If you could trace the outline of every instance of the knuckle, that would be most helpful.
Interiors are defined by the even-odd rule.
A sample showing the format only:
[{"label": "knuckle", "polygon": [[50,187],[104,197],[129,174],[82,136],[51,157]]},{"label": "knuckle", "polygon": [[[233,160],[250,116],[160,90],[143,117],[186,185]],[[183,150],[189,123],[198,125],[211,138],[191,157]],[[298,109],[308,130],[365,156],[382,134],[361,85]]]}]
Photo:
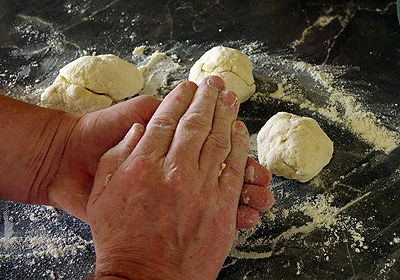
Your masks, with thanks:
[{"label": "knuckle", "polygon": [[218,95],[220,93],[217,93],[213,91],[206,90],[204,91],[198,91],[197,93],[199,96],[201,98],[205,100],[207,101],[205,102],[215,103]]},{"label": "knuckle", "polygon": [[177,125],[177,121],[171,116],[167,114],[162,115],[164,116],[153,116],[151,122],[147,125],[153,128],[162,129],[175,129]]},{"label": "knuckle", "polygon": [[187,113],[182,116],[181,121],[186,125],[190,127],[190,129],[194,129],[204,131],[209,131],[210,129],[210,125],[206,119],[203,114],[196,112],[189,112],[191,113]]},{"label": "knuckle", "polygon": [[218,149],[229,150],[231,149],[231,146],[230,137],[221,133],[213,133],[209,135],[207,141]]},{"label": "knuckle", "polygon": [[242,166],[235,162],[231,161],[225,161],[226,166],[225,169],[230,169],[233,174],[239,178],[243,178],[244,181],[245,168],[246,167]]}]

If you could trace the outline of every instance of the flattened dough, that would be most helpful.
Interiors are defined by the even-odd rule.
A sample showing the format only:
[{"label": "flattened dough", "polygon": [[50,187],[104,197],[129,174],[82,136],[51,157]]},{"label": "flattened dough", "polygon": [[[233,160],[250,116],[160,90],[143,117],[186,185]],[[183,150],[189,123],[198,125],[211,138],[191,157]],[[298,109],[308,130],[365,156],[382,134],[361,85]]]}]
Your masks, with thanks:
[{"label": "flattened dough", "polygon": [[113,101],[118,101],[136,94],[143,87],[143,79],[142,75],[136,67],[130,63],[111,54],[106,55],[90,56],[83,56],[73,61],[62,68],[59,73],[53,84],[42,93],[41,98],[42,104],[46,107],[54,108],[77,113],[85,113],[109,107]]}]

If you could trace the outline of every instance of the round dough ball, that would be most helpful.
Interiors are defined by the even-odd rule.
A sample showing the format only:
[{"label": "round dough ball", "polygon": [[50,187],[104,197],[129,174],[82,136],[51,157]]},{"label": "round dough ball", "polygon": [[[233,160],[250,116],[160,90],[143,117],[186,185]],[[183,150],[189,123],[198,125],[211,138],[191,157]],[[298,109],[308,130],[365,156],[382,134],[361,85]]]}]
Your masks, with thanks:
[{"label": "round dough ball", "polygon": [[258,153],[258,157],[261,164],[268,169],[273,174],[290,179],[295,179],[301,182],[305,182],[311,179],[319,173],[325,165],[329,163],[333,153],[333,143],[330,139],[314,119],[307,117],[303,117],[284,112],[279,112],[268,120],[259,132],[257,137]]},{"label": "round dough ball", "polygon": [[254,79],[252,73],[252,64],[247,55],[235,49],[221,46],[217,46],[204,53],[195,63],[192,67],[189,74],[189,80],[199,84],[203,78],[212,75],[218,76],[224,80],[227,91],[228,90],[234,91],[238,96],[241,103],[245,102],[255,91]]},{"label": "round dough ball", "polygon": [[42,93],[41,97],[42,105],[71,112],[81,113],[85,113],[109,107],[113,101],[118,101],[136,94],[143,86],[143,79],[142,75],[136,67],[130,63],[111,54],[106,55],[90,56],[84,56],[75,60],[63,67],[53,84]]}]

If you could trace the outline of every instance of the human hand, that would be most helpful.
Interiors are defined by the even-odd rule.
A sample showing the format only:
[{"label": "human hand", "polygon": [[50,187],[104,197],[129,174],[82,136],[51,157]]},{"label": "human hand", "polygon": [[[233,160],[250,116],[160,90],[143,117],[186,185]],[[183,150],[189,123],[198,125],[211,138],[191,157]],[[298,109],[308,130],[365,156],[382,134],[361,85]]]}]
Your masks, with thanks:
[{"label": "human hand", "polygon": [[100,160],[104,153],[119,143],[125,136],[134,123],[146,125],[160,103],[157,99],[147,96],[140,96],[106,109],[79,116],[79,120],[71,132],[65,145],[60,164],[56,174],[50,183],[47,188],[48,200],[45,204],[49,204],[67,211],[86,222],[87,220],[86,205],[92,189],[94,177]]},{"label": "human hand", "polygon": [[[87,223],[86,204],[92,188],[94,175],[101,156],[123,138],[132,124],[137,122],[145,126],[161,101],[149,97],[138,97],[107,109],[88,114],[81,118],[71,134],[67,142],[61,165],[55,178],[48,187],[48,194],[49,202],[47,203],[65,210],[83,220]],[[238,211],[237,228],[249,228],[254,226],[259,218],[259,212],[264,212],[272,206],[273,200],[273,195],[267,188],[271,179],[271,175],[268,170],[252,159],[248,158],[246,169],[246,181],[243,187],[243,191]]]},{"label": "human hand", "polygon": [[[96,267],[96,277],[119,277],[127,279],[212,279],[216,277],[237,234],[236,226],[239,200],[241,195],[248,151],[248,132],[243,122],[235,121],[239,106],[236,94],[223,90],[224,85],[221,79],[214,77],[208,77],[197,87],[194,83],[188,82],[182,83],[165,98],[148,124],[145,133],[143,125],[135,124],[121,142],[103,156],[98,167],[93,188],[88,204],[88,218],[91,226],[97,256]],[[220,172],[223,162],[227,166]],[[254,177],[252,183],[258,183]]]},{"label": "human hand", "polygon": [[238,208],[237,229],[244,229],[254,227],[257,223],[259,219],[259,213],[268,211],[272,206],[274,202],[274,197],[271,191],[267,188],[271,181],[271,174],[267,169],[250,157],[248,157],[246,167],[245,177],[240,199],[240,203]]}]

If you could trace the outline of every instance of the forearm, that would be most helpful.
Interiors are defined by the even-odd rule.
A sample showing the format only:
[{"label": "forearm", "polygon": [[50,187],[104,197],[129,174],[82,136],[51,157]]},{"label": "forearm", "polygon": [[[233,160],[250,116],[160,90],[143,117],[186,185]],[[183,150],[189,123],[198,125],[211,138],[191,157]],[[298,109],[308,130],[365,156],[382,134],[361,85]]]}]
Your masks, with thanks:
[{"label": "forearm", "polygon": [[3,199],[13,200],[25,203],[42,204],[47,204],[47,192],[46,187],[56,172],[69,134],[75,123],[72,116],[61,111],[48,109],[12,99],[6,96],[0,95],[0,197]]}]

